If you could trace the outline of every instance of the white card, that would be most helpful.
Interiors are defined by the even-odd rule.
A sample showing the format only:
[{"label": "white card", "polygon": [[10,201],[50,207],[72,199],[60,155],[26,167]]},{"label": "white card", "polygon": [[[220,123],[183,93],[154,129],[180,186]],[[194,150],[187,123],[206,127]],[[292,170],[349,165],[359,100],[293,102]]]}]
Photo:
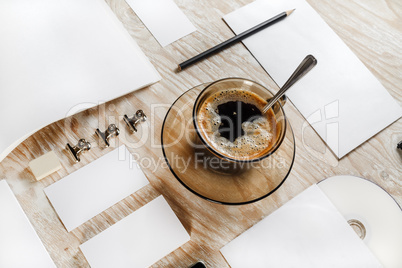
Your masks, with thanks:
[{"label": "white card", "polygon": [[126,0],[126,1],[145,25],[160,44],[163,47],[197,30],[190,21],[174,2],[173,0]]},{"label": "white card", "polygon": [[13,131],[0,131],[0,161],[28,135],[49,124],[82,110],[126,94],[132,91],[159,81],[160,76],[104,0],[37,0],[33,1],[19,0],[0,0],[0,31],[2,40],[8,40],[0,43],[0,125],[9,126]]},{"label": "white card", "polygon": [[266,267],[318,267],[336,268],[345,267],[381,267],[381,265],[361,239],[355,234],[353,230],[321,190],[315,184],[303,192],[222,248],[221,252],[232,268],[238,268],[251,267],[255,268]]},{"label": "white card", "polygon": [[47,196],[67,230],[70,231],[74,229],[141,188],[149,183],[141,169],[132,158],[125,146],[122,146],[114,150],[55,183],[49,186],[44,190]]},{"label": "white card", "polygon": [[291,15],[279,22],[247,38],[243,42],[271,77],[280,85],[281,87],[306,55],[311,54],[317,58],[318,62],[317,66],[291,88],[287,94],[292,102],[336,155],[341,158],[365,141],[399,118],[402,113],[402,109],[373,75],[307,2],[303,0],[258,0],[225,16],[224,19],[236,34],[252,27],[284,11],[296,9]]},{"label": "white card", "polygon": [[80,248],[92,268],[108,268],[112,267],[127,268],[142,268],[148,267],[190,240],[190,237],[168,204],[161,195],[143,207],[142,207],[108,229],[81,245]]},{"label": "white card", "polygon": [[56,267],[53,262],[35,231],[8,185],[6,181],[2,180],[0,183],[0,267],[11,268],[21,268],[25,267],[36,268],[45,268]]}]

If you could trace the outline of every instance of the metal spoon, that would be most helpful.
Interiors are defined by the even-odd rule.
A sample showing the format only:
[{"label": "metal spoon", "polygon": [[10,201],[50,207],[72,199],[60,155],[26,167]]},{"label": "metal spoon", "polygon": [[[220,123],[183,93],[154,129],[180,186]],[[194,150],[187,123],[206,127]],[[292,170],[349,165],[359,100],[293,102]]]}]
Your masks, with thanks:
[{"label": "metal spoon", "polygon": [[268,102],[264,107],[262,111],[264,113],[266,113],[284,94],[288,89],[307,73],[317,64],[317,61],[315,57],[311,55],[307,55],[304,59],[282,87]]}]

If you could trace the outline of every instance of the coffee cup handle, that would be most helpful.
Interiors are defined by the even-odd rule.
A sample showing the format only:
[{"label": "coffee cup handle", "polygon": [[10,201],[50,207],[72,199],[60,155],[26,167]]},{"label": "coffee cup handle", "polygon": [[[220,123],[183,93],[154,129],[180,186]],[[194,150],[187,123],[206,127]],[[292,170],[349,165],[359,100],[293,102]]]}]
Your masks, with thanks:
[{"label": "coffee cup handle", "polygon": [[287,99],[286,95],[284,95],[278,100],[282,106],[283,108],[285,104],[286,104],[287,100]]}]

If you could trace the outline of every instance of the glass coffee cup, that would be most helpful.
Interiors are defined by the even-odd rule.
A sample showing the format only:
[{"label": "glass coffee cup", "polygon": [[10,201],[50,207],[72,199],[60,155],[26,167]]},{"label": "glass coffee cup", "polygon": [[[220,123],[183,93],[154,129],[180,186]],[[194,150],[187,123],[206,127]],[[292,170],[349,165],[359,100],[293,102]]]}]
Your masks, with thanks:
[{"label": "glass coffee cup", "polygon": [[161,137],[162,151],[168,167],[174,176],[187,190],[204,199],[226,205],[240,205],[252,203],[267,197],[281,187],[291,172],[295,158],[295,141],[291,124],[287,119],[280,103],[274,104],[272,113],[274,117],[276,130],[269,148],[251,156],[243,159],[229,156],[219,148],[215,148],[211,142],[203,134],[197,122],[200,109],[207,103],[209,98],[221,90],[234,89],[245,89],[248,95],[256,94],[264,103],[274,95],[269,90],[255,82],[240,78],[228,78],[211,83],[200,84],[186,91],[176,99],[167,112],[161,130]]},{"label": "glass coffee cup", "polygon": [[207,166],[216,172],[228,175],[248,170],[257,163],[271,155],[279,148],[285,136],[286,130],[286,117],[282,107],[283,102],[278,102],[265,114],[261,113],[262,108],[273,95],[267,88],[253,81],[241,78],[226,78],[212,83],[202,90],[196,99],[193,109],[193,122],[200,146],[195,146],[196,150],[203,156]]}]

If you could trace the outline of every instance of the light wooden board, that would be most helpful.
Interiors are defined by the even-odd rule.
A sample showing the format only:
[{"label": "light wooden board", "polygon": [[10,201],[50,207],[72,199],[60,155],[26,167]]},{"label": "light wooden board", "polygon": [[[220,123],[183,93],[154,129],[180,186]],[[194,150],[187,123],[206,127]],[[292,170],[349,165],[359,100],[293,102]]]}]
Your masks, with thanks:
[{"label": "light wooden board", "polygon": [[[156,263],[153,267],[186,267],[201,259],[210,267],[229,267],[219,252],[220,248],[312,184],[330,176],[345,174],[362,176],[380,185],[402,205],[402,154],[396,150],[396,145],[402,138],[402,119],[393,124],[339,161],[329,151],[320,139],[292,105],[288,103],[285,108],[296,137],[296,160],[290,176],[281,188],[268,198],[253,204],[241,206],[223,206],[206,201],[187,191],[174,177],[164,163],[160,144],[161,126],[168,107],[184,91],[196,85],[226,77],[242,77],[254,80],[276,91],[277,87],[242,44],[238,44],[179,73],[174,72],[178,63],[234,35],[222,20],[222,16],[253,1],[250,0],[199,1],[191,0],[175,0],[196,27],[198,31],[164,48],[159,45],[124,0],[109,0],[108,4],[140,46],[162,76],[162,81],[151,86],[53,124],[37,132],[22,143],[0,163],[0,177],[5,176],[57,267],[89,267],[78,246],[123,218],[162,193],[165,197],[191,236],[191,241]],[[110,123],[117,123],[122,131],[119,140],[127,145],[132,153],[140,155],[144,160],[142,164],[151,185],[130,196],[68,234],[43,192],[43,188],[62,178],[111,150],[98,148],[94,131],[99,127],[102,131]],[[384,1],[307,0],[383,84],[397,101],[402,103],[402,77],[400,71],[402,67],[402,3],[397,0]],[[28,168],[28,162],[52,149],[60,157],[63,169],[37,183]],[[81,162],[73,166],[64,149],[67,142],[75,143],[80,137],[92,141],[93,148],[83,156]],[[137,134],[131,136],[122,120],[124,113],[132,114],[138,109],[143,109],[149,117],[147,124],[142,124]],[[1,126],[1,131],[12,131],[5,126]]]}]

